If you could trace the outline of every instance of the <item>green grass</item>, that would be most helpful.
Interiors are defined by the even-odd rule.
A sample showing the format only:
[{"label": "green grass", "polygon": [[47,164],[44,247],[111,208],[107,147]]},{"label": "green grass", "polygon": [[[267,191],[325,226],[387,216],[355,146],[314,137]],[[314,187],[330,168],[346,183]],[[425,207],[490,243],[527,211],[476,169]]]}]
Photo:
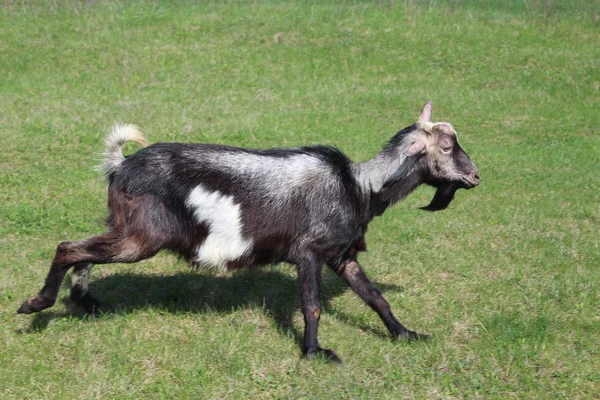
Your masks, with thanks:
[{"label": "green grass", "polygon": [[[50,0],[42,2],[1,2],[0,15],[0,397],[5,398],[499,398],[597,398],[600,391],[600,167],[600,32],[598,26],[598,1],[505,1],[481,6],[477,1],[298,2],[294,3],[114,1],[85,2]],[[434,120],[450,121],[457,127],[462,144],[481,171],[482,185],[473,191],[460,191],[448,211],[431,214],[416,209],[430,201],[433,191],[424,187],[371,224],[362,264],[387,297],[400,321],[412,329],[434,335],[428,343],[391,343],[378,317],[332,274],[325,271],[320,340],[343,357],[345,368],[301,358],[299,343],[303,329],[293,268],[285,266],[222,275],[192,270],[166,253],[139,264],[97,266],[90,286],[106,311],[93,319],[70,305],[65,287],[55,307],[31,317],[14,314],[21,302],[39,290],[58,243],[102,232],[106,209],[105,184],[93,167],[98,164],[104,136],[114,121],[137,123],[151,141],[211,142],[259,148],[316,144],[337,145],[356,161],[372,157],[397,130],[415,121],[425,100],[434,100]]]}]

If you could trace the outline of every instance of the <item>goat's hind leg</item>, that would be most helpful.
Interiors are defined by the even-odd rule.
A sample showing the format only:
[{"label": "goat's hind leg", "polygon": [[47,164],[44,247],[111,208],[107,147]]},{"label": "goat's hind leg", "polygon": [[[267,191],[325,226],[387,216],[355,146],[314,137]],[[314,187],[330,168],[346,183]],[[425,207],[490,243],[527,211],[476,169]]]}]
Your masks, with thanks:
[{"label": "goat's hind leg", "polygon": [[28,314],[41,311],[54,305],[62,282],[68,269],[75,264],[86,260],[86,254],[80,250],[87,241],[82,241],[78,242],[63,242],[58,245],[55,256],[42,289],[37,296],[30,298],[23,303],[17,312],[19,313]]},{"label": "goat's hind leg", "polygon": [[89,294],[89,290],[88,283],[91,270],[94,264],[90,263],[82,263],[80,264],[76,264],[73,268],[73,272],[71,276],[71,288],[70,297],[72,302],[83,309],[89,314],[93,314],[98,311],[99,303],[97,300]]},{"label": "goat's hind leg", "polygon": [[[74,242],[64,242],[59,245],[44,285],[38,295],[27,300],[20,307],[17,312],[27,314],[38,312],[54,305],[62,282],[69,268],[75,265],[75,297],[79,300],[85,299],[90,301],[92,308],[94,304],[91,297],[85,297],[86,293],[82,290],[89,274],[89,270],[93,264],[103,264],[121,262],[134,262],[154,256],[160,248],[159,244],[144,240],[135,240],[129,237],[124,237],[119,233],[114,231],[103,235],[93,237],[85,240]],[[78,278],[86,276],[82,281],[77,282]]]}]

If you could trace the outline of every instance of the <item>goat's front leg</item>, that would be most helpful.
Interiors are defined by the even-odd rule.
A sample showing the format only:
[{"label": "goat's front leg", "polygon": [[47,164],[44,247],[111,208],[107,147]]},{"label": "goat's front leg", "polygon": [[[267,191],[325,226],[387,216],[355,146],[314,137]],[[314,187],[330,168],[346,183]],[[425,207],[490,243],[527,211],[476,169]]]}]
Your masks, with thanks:
[{"label": "goat's front leg", "polygon": [[304,318],[305,327],[304,332],[304,336],[303,353],[307,356],[315,356],[321,354],[327,359],[331,361],[341,363],[341,361],[333,351],[329,349],[324,349],[320,347],[318,339],[318,328],[321,312],[320,287],[322,263],[316,260],[315,257],[310,256],[305,258],[302,262],[298,263],[298,280],[301,302],[301,308]]},{"label": "goat's front leg", "polygon": [[378,314],[394,339],[403,338],[410,340],[420,340],[427,339],[428,336],[411,331],[406,328],[399,322],[396,319],[392,313],[388,302],[381,293],[367,277],[355,258],[350,258],[340,263],[338,266],[330,266],[352,289],[358,296]]}]

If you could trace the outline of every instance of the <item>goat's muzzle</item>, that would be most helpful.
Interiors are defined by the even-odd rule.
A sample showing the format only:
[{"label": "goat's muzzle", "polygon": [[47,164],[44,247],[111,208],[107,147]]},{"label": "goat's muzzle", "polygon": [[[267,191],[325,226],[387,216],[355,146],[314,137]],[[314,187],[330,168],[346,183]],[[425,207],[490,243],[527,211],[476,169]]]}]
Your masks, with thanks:
[{"label": "goat's muzzle", "polygon": [[480,183],[480,177],[477,169],[474,169],[473,171],[464,177],[461,183],[463,184],[462,187],[466,189],[470,189],[475,187],[479,185]]}]

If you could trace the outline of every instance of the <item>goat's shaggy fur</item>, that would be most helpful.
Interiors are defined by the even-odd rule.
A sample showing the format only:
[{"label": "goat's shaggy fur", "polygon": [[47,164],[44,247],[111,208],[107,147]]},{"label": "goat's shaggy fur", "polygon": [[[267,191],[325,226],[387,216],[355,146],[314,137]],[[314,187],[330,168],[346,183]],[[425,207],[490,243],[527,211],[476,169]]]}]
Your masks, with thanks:
[{"label": "goat's shaggy fur", "polygon": [[84,240],[60,243],[44,287],[38,296],[27,300],[18,311],[24,313],[36,312],[53,305],[65,273],[74,266],[71,298],[93,312],[99,304],[88,292],[88,274],[94,264],[137,261],[154,256],[161,248],[173,251],[193,264],[222,269],[240,268],[273,263],[286,262],[297,266],[305,324],[304,353],[324,352],[330,359],[337,359],[334,353],[320,348],[317,338],[317,329],[320,312],[320,281],[321,265],[326,264],[339,274],[381,317],[393,336],[420,337],[402,326],[393,316],[386,301],[366,277],[356,260],[356,253],[366,249],[364,237],[369,222],[425,182],[439,188],[428,210],[439,210],[447,206],[458,188],[475,186],[480,182],[477,169],[458,144],[454,128],[449,124],[430,122],[431,105],[428,101],[418,122],[398,132],[377,156],[363,163],[354,163],[337,148],[316,146],[287,149],[256,150],[206,144],[161,143],[151,145],[128,157],[123,157],[122,148],[127,141],[148,144],[135,125],[117,125],[107,138],[104,167],[108,181],[109,233]]}]

